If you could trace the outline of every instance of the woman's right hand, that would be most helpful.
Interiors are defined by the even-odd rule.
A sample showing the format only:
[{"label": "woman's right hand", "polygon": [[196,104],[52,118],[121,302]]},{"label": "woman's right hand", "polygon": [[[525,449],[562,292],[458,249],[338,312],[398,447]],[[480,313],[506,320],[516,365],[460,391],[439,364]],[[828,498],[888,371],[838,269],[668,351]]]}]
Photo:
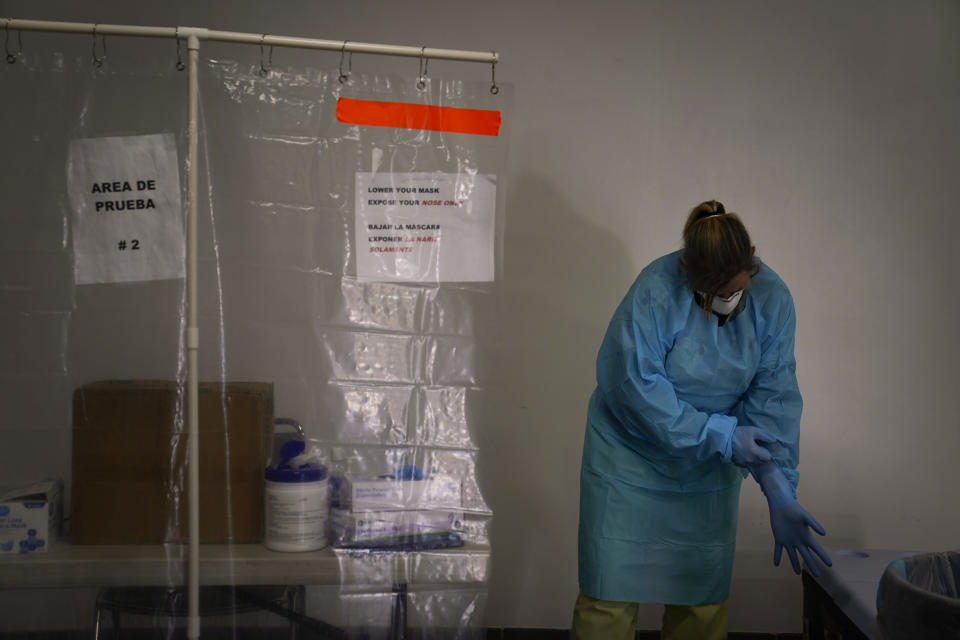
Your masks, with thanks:
[{"label": "woman's right hand", "polygon": [[745,467],[759,465],[772,460],[772,455],[765,445],[777,442],[776,437],[767,431],[754,426],[738,425],[734,430],[731,442],[731,461],[738,466]]}]

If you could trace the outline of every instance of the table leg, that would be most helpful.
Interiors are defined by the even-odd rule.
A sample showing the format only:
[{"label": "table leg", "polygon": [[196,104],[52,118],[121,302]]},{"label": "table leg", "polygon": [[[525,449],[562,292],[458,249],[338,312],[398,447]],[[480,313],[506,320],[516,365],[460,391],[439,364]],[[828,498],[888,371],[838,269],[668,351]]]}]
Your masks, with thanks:
[{"label": "table leg", "polygon": [[393,588],[394,600],[391,621],[391,638],[394,640],[405,640],[407,627],[407,594],[408,588],[406,583],[394,583]]}]

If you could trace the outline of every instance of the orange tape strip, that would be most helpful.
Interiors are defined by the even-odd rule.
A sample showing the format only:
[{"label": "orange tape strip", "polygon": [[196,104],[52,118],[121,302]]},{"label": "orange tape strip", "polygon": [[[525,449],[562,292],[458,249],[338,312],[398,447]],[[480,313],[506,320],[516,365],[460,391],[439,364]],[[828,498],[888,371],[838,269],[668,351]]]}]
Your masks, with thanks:
[{"label": "orange tape strip", "polygon": [[386,102],[339,98],[337,104],[336,115],[339,122],[350,124],[441,131],[494,136],[498,135],[501,122],[500,111],[433,106],[394,102]]}]

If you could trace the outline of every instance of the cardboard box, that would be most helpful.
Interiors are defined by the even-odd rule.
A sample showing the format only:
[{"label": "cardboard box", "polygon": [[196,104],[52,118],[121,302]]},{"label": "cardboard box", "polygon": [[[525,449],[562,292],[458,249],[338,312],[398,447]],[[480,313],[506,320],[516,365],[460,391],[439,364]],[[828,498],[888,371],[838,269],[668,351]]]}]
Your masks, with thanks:
[{"label": "cardboard box", "polygon": [[[73,406],[74,427],[71,525],[73,544],[146,544],[188,541],[188,512],[187,427],[185,417],[186,391],[171,381],[110,381],[90,384],[75,390]],[[199,393],[200,503],[200,540],[206,543],[249,543],[262,541],[264,468],[269,454],[273,415],[273,385],[268,383],[201,383]]]},{"label": "cardboard box", "polygon": [[0,554],[11,553],[24,554],[34,552],[46,552],[59,533],[61,518],[61,483],[57,480],[47,480],[7,490],[0,490]]}]

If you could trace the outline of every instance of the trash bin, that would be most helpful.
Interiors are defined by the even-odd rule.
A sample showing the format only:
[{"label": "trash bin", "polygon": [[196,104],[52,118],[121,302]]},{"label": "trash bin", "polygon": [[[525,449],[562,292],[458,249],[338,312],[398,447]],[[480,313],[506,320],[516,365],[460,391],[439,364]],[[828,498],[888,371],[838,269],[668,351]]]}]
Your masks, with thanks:
[{"label": "trash bin", "polygon": [[890,563],[882,575],[877,595],[878,624],[884,639],[889,640],[933,640],[960,639],[960,550],[945,552],[929,553],[904,558]]}]

